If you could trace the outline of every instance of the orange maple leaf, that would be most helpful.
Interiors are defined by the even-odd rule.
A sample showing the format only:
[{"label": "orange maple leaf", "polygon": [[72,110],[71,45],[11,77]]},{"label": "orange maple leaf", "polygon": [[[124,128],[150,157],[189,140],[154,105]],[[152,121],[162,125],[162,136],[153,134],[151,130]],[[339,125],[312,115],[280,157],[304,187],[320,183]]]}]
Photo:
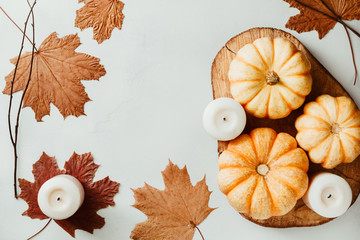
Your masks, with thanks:
[{"label": "orange maple leaf", "polygon": [[[50,103],[52,103],[57,107],[64,118],[70,115],[79,116],[84,114],[84,104],[90,100],[80,80],[97,80],[106,74],[104,67],[99,64],[99,59],[89,55],[75,52],[75,49],[81,44],[78,35],[68,35],[62,38],[58,38],[56,33],[54,32],[43,41],[38,50],[34,55],[32,76],[26,93],[24,97],[23,107],[30,107],[34,110],[36,120],[40,122],[44,115],[49,115],[50,111]],[[31,61],[31,52],[27,52],[21,55],[13,88],[13,93],[24,89],[28,80]],[[11,83],[13,79],[14,69],[10,74],[5,77],[6,85],[3,94],[10,94],[11,90]],[[16,64],[18,57],[14,57],[10,62]]]},{"label": "orange maple leaf", "polygon": [[124,3],[118,0],[79,0],[79,2],[83,2],[86,4],[76,12],[75,26],[83,30],[90,27],[94,27],[93,28],[94,39],[100,44],[105,40],[110,38],[112,32],[115,27],[121,30],[124,18],[122,11],[124,7]]},{"label": "orange maple leaf", "polygon": [[96,213],[97,211],[103,208],[116,205],[113,199],[117,193],[120,184],[114,181],[112,181],[107,177],[99,181],[93,182],[94,177],[99,165],[95,164],[91,153],[88,153],[80,155],[74,153],[64,166],[64,170],[60,170],[54,157],[49,157],[45,152],[33,166],[34,183],[30,182],[24,179],[19,179],[19,182],[21,190],[20,198],[27,202],[28,208],[22,215],[35,219],[46,219],[48,217],[42,213],[38,204],[37,197],[40,187],[49,179],[60,174],[66,174],[71,175],[79,180],[83,186],[85,191],[85,198],[83,203],[77,212],[72,216],[63,220],[53,220],[74,238],[76,229],[81,229],[90,233],[93,233],[94,229],[101,229],[105,224],[105,219]]},{"label": "orange maple leaf", "polygon": [[[335,20],[337,16],[342,20],[360,20],[360,0],[283,0],[291,5],[289,6],[292,7],[299,8],[300,12],[297,16],[292,16],[288,21],[286,25],[287,28],[294,30],[300,33],[315,30],[318,32],[320,39],[324,37],[335,25],[338,22]],[[313,9],[316,9],[328,15],[327,16]],[[329,10],[322,2],[323,1],[332,11]],[[334,17],[332,19],[328,16]],[[307,8],[304,4],[308,6]],[[334,13],[337,15],[336,17]]]},{"label": "orange maple leaf", "polygon": [[159,190],[146,184],[146,182],[144,187],[133,190],[136,204],[132,205],[147,215],[148,219],[144,222],[137,224],[131,234],[130,239],[149,240],[157,239],[172,240],[176,239],[189,240],[193,238],[195,228],[215,209],[208,207],[209,198],[211,193],[208,188],[205,182],[205,177],[194,186],[192,185],[187,171],[186,166],[182,169],[175,165],[169,160],[169,164],[162,173],[166,190]]}]

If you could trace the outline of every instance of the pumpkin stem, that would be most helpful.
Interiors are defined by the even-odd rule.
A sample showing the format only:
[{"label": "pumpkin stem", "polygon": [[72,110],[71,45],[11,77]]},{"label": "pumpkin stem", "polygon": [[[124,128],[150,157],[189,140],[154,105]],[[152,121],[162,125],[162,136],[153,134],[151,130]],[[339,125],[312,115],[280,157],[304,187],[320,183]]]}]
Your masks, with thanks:
[{"label": "pumpkin stem", "polygon": [[335,134],[337,134],[341,131],[341,127],[336,123],[334,123],[331,127],[331,132]]},{"label": "pumpkin stem", "polygon": [[278,83],[280,79],[276,72],[272,71],[268,72],[265,76],[266,81],[268,85],[274,85]]},{"label": "pumpkin stem", "polygon": [[270,170],[267,164],[261,164],[257,166],[256,171],[257,173],[263,176],[265,176],[269,171]]}]

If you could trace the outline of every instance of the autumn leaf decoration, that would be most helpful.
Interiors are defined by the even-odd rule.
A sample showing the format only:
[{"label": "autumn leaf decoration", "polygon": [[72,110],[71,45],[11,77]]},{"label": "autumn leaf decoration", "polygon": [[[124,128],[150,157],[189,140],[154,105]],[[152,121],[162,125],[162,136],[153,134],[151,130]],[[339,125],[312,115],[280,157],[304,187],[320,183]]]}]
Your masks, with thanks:
[{"label": "autumn leaf decoration", "polygon": [[26,201],[28,205],[28,209],[22,215],[35,219],[47,219],[48,217],[41,212],[37,200],[38,192],[42,184],[54,176],[62,174],[68,174],[73,176],[81,182],[85,191],[85,198],[83,203],[79,210],[74,215],[67,219],[61,220],[53,220],[74,238],[75,236],[75,230],[80,229],[93,234],[94,229],[99,229],[103,227],[105,223],[105,219],[96,213],[97,211],[108,206],[113,206],[116,204],[113,200],[114,196],[117,192],[120,184],[114,181],[112,181],[107,177],[99,181],[93,182],[94,177],[99,165],[95,164],[91,153],[88,153],[80,155],[74,153],[64,166],[64,170],[60,170],[54,157],[50,157],[44,153],[43,153],[39,160],[33,165],[34,182],[30,182],[24,179],[19,179],[19,185],[21,189],[21,193],[19,197]]},{"label": "autumn leaf decoration", "polygon": [[110,38],[112,32],[115,27],[121,30],[124,18],[122,11],[124,7],[124,3],[118,0],[78,0],[86,4],[80,9],[76,11],[76,15],[75,26],[78,27],[82,30],[91,27],[93,28],[93,38],[100,44],[105,40]]},{"label": "autumn leaf decoration", "polygon": [[208,188],[205,182],[205,177],[194,186],[192,185],[187,171],[186,166],[182,169],[175,165],[170,160],[168,165],[162,173],[165,185],[165,190],[159,190],[145,183],[144,187],[133,190],[135,201],[134,207],[146,214],[148,218],[145,222],[140,223],[136,225],[131,234],[130,238],[140,240],[152,240],[157,239],[170,240],[188,240],[192,239],[196,228],[203,238],[198,226],[215,208],[208,207],[209,198],[211,193]]},{"label": "autumn leaf decoration", "polygon": [[[34,110],[36,120],[40,121],[45,115],[49,115],[50,111],[50,103],[52,103],[57,107],[64,118],[70,115],[79,116],[84,114],[84,104],[90,100],[80,80],[97,80],[106,74],[104,67],[99,63],[99,59],[89,55],[82,53],[75,52],[75,49],[81,44],[78,35],[68,35],[62,38],[58,38],[55,32],[47,37],[40,46],[37,52],[34,53],[31,80],[24,98],[23,107],[30,107]],[[28,81],[29,74],[32,57],[32,52],[27,52],[21,55],[20,60],[17,66],[17,71],[13,86],[13,92],[24,90]],[[6,85],[3,94],[11,94],[11,87],[15,71],[14,69],[10,74],[5,77]],[[12,58],[10,63],[17,64],[18,57]]]},{"label": "autumn leaf decoration", "polygon": [[321,39],[339,22],[344,28],[348,37],[355,71],[355,76],[354,85],[356,84],[357,76],[357,71],[353,49],[349,31],[353,32],[356,36],[360,38],[360,33],[358,32],[346,23],[343,21],[360,20],[360,0],[282,0],[290,4],[290,7],[298,8],[300,12],[298,15],[290,17],[286,25],[287,28],[297,31],[299,33],[315,30],[317,31],[320,39]]}]

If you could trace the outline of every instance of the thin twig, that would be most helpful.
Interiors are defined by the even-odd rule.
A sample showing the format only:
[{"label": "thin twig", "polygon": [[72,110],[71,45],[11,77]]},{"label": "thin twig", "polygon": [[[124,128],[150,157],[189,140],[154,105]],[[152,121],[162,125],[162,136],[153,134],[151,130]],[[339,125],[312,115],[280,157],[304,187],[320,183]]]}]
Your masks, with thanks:
[{"label": "thin twig", "polygon": [[[33,67],[35,48],[35,28],[34,15],[32,10],[32,21],[33,37],[33,41],[34,43],[32,49],[32,53],[31,57],[29,75],[28,80],[24,89],[23,92],[20,102],[17,114],[15,129],[15,145],[17,144],[18,136],[19,120],[23,102],[25,95],[28,89],[31,78]],[[37,0],[35,0],[34,3],[35,4]],[[30,4],[29,2],[28,0],[28,4]]]},{"label": "thin twig", "polygon": [[[31,12],[32,20],[32,24],[31,24],[33,32],[33,38],[32,43],[33,41],[32,49],[32,53],[31,57],[29,73],[28,80],[24,89],[22,95],[19,105],[16,119],[15,132],[15,150],[17,153],[17,144],[18,140],[19,126],[20,116],[24,98],[29,86],[32,74],[34,60],[35,46],[35,25],[34,14],[32,10]],[[15,187],[16,189],[17,175],[17,159],[16,157],[14,164],[14,181]],[[30,2],[27,0],[28,3],[30,8],[31,8]],[[35,0],[33,4],[33,6],[35,5],[37,0]]]},{"label": "thin twig", "polygon": [[[32,41],[30,39],[25,33],[15,22],[7,13],[0,5],[0,9],[7,17],[21,32],[27,39],[31,44],[32,45],[34,45]],[[36,51],[37,51],[37,50],[35,47]]]},{"label": "thin twig", "polygon": [[355,58],[354,52],[351,39],[348,29],[344,26],[344,28],[346,32],[349,42],[351,51],[352,57],[354,68],[355,74],[354,85],[356,85],[358,72],[357,69]]},{"label": "thin twig", "polygon": [[39,231],[35,234],[28,238],[27,240],[29,240],[33,238],[42,232],[49,224],[52,220],[52,218],[50,218],[46,225]]},{"label": "thin twig", "polygon": [[[14,152],[14,195],[16,199],[18,198],[17,193],[17,161],[18,157],[17,152],[17,135],[15,130],[15,133],[16,137],[14,138],[11,125],[11,113],[13,97],[14,85],[15,80],[17,71],[19,65],[20,59],[24,45],[25,35],[29,19],[33,12],[33,9],[36,3],[36,1],[35,0],[33,4],[31,7],[28,15],[26,19],[23,34],[21,45],[14,71],[13,78],[11,82],[10,96],[8,114],[8,123],[9,131],[11,142],[13,146]],[[33,46],[33,51],[35,48],[33,44]]]},{"label": "thin twig", "polygon": [[201,236],[203,240],[205,240],[204,237],[201,232],[199,228],[195,225],[196,230],[197,229]]},{"label": "thin twig", "polygon": [[336,16],[332,16],[322,11],[304,3],[298,0],[293,0],[297,3],[301,5],[319,13],[330,18],[335,21],[345,26],[350,30],[356,35],[360,38],[360,33],[358,32],[354,29],[348,25],[338,16],[332,11],[330,7],[322,0],[320,0],[324,5],[325,7],[329,9],[331,13],[335,15]]}]

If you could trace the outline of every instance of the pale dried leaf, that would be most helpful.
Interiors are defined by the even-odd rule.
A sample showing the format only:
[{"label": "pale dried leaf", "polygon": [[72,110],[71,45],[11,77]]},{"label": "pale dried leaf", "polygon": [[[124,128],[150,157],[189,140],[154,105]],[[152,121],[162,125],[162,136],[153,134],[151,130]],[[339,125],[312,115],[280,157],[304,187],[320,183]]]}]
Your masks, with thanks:
[{"label": "pale dried leaf", "polygon": [[83,2],[86,4],[76,12],[75,26],[80,28],[82,30],[91,27],[93,28],[93,36],[96,41],[100,44],[105,40],[110,38],[112,32],[115,27],[121,30],[124,18],[122,11],[124,7],[124,3],[118,0],[81,0],[78,2]]},{"label": "pale dried leaf", "polygon": [[147,215],[148,219],[144,222],[137,224],[130,236],[132,239],[149,240],[157,239],[170,240],[178,239],[189,240],[193,238],[195,227],[201,223],[214,209],[208,207],[209,198],[211,193],[208,188],[205,182],[205,178],[200,181],[194,186],[191,183],[186,167],[182,169],[170,162],[166,169],[162,173],[165,185],[165,190],[159,190],[146,184],[144,187],[134,190],[135,203],[133,206]]},{"label": "pale dried leaf", "polygon": [[[104,67],[99,64],[99,59],[89,55],[75,52],[75,49],[81,44],[78,35],[68,35],[62,38],[58,38],[55,32],[47,37],[42,43],[34,56],[33,69],[30,83],[24,99],[23,107],[30,107],[34,110],[36,120],[40,122],[44,115],[49,115],[50,111],[50,103],[52,103],[57,107],[64,118],[70,115],[79,116],[84,114],[84,104],[90,100],[80,80],[97,80],[106,74]],[[31,61],[31,53],[28,52],[21,55],[15,80],[13,92],[24,90],[28,79]],[[10,74],[5,77],[6,85],[3,94],[10,94],[11,90],[11,83],[14,73],[14,69]],[[17,57],[10,59],[11,63],[16,64]]]}]

